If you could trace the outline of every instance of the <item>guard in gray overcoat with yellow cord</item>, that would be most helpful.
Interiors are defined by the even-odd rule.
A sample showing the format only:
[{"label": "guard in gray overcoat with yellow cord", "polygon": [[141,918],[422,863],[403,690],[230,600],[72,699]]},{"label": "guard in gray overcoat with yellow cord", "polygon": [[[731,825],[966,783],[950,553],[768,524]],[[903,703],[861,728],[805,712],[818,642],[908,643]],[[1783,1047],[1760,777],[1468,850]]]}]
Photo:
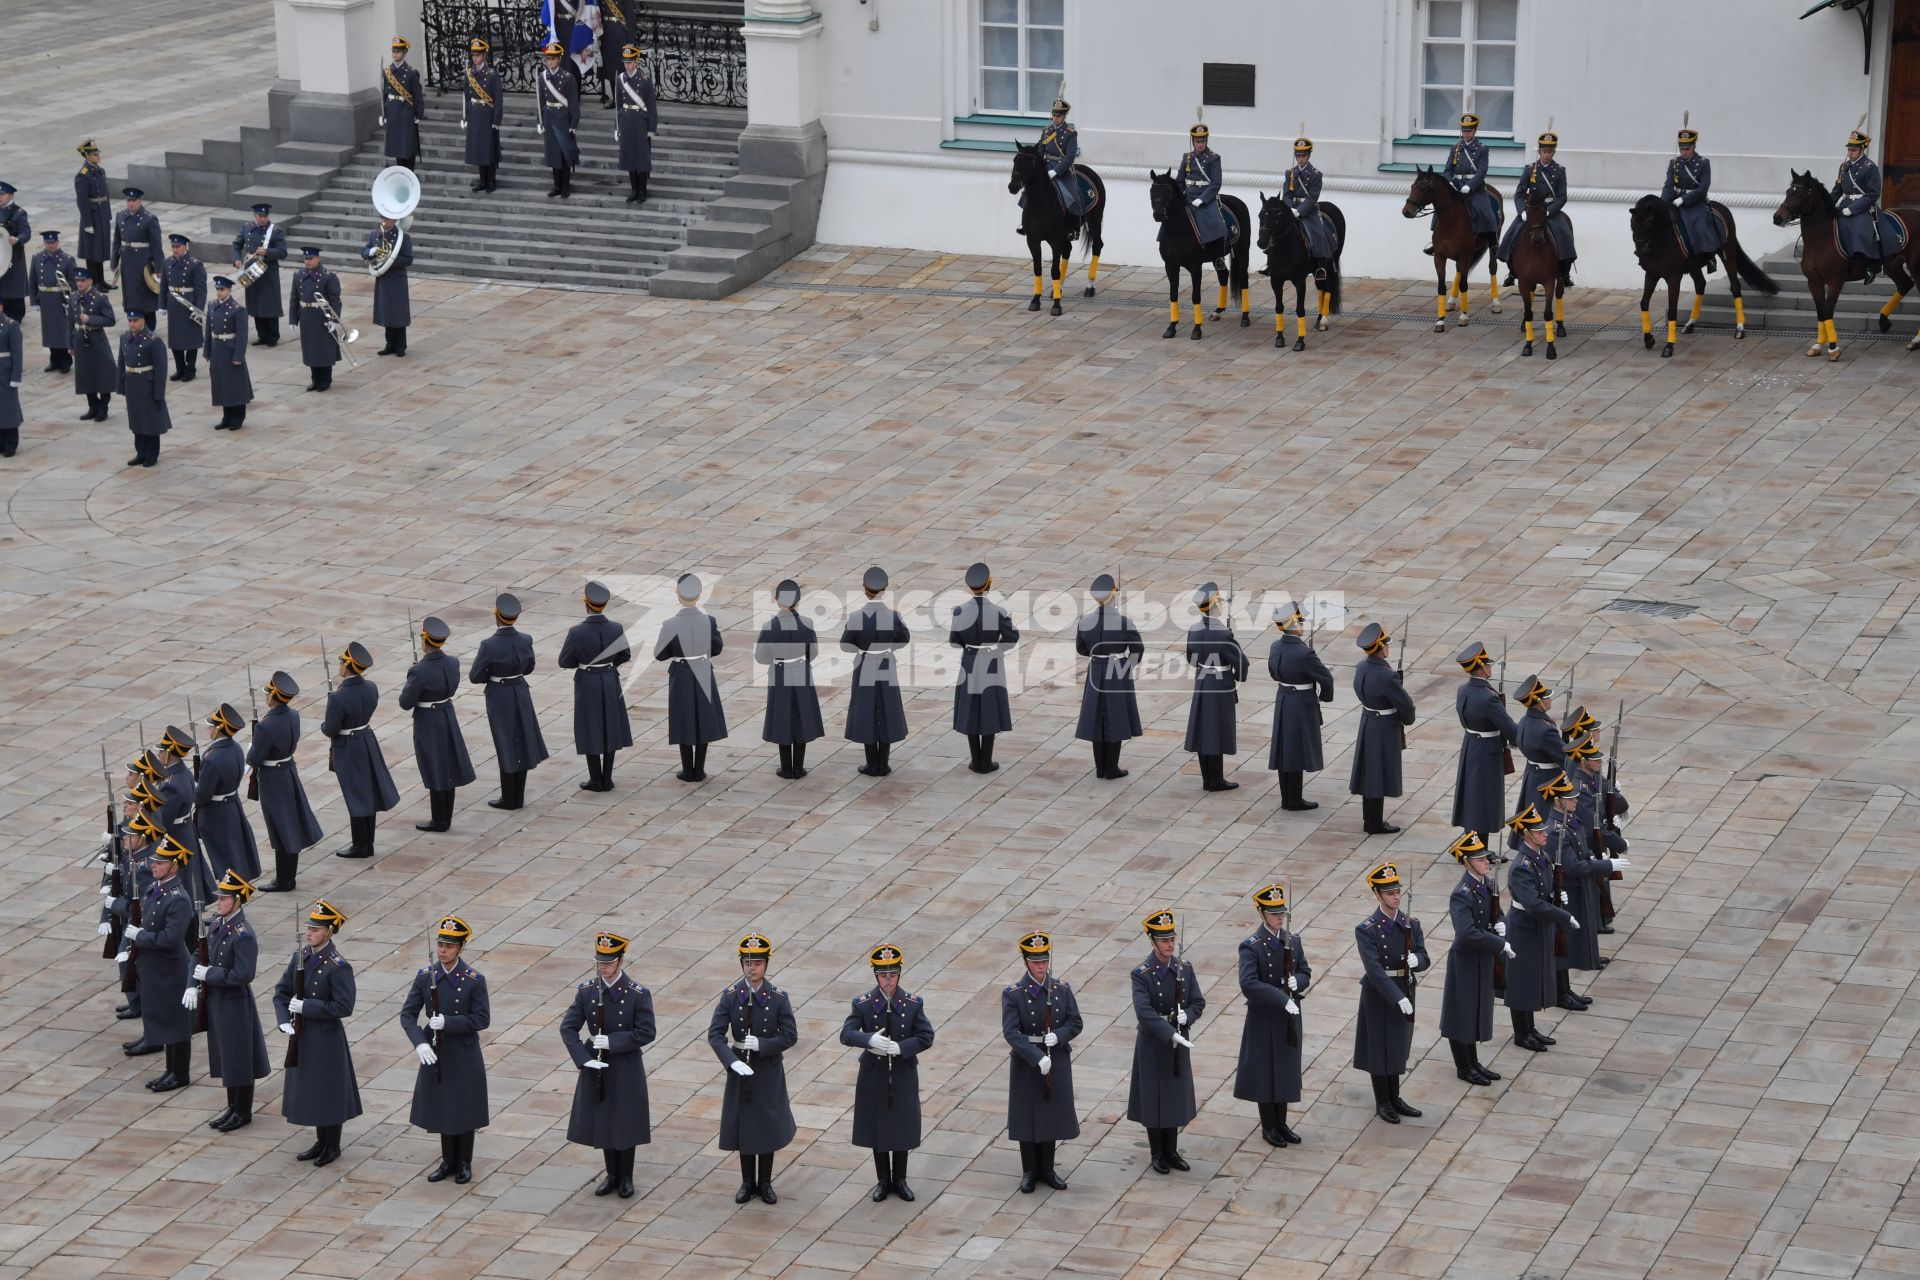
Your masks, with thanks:
[{"label": "guard in gray overcoat with yellow cord", "polygon": [[450,637],[450,627],[441,619],[431,615],[422,622],[419,633],[423,653],[408,670],[397,704],[412,713],[412,734],[417,766],[430,800],[430,820],[416,824],[416,829],[442,833],[450,829],[456,790],[477,779],[453,703],[461,684],[461,664],[443,649]]},{"label": "guard in gray overcoat with yellow cord", "polygon": [[441,919],[435,928],[434,963],[416,973],[398,1019],[420,1063],[414,1087],[409,1123],[441,1137],[441,1161],[426,1177],[430,1183],[452,1177],[458,1185],[471,1182],[475,1132],[489,1124],[487,1077],[478,1034],[490,1027],[490,1006],[486,978],[466,962],[462,952],[473,931],[464,919],[450,915]]},{"label": "guard in gray overcoat with yellow cord", "polygon": [[633,658],[623,627],[605,615],[612,594],[604,584],[590,580],[582,591],[586,617],[568,630],[558,658],[559,668],[573,670],[574,702],[573,734],[577,753],[585,757],[590,777],[580,785],[582,790],[601,792],[612,790],[611,772],[616,752],[634,744],[619,668]]},{"label": "guard in gray overcoat with yellow cord", "polygon": [[899,947],[882,943],[867,955],[877,983],[868,993],[854,999],[840,1035],[841,1044],[861,1050],[855,1090],[852,1143],[872,1150],[877,1180],[870,1200],[881,1203],[890,1193],[909,1203],[916,1198],[907,1181],[908,1153],[921,1144],[922,1128],[917,1058],[933,1045],[935,1033],[921,998],[899,989],[904,957]]},{"label": "guard in gray overcoat with yellow cord", "polygon": [[1216,583],[1206,582],[1191,597],[1201,616],[1187,632],[1185,655],[1195,670],[1184,747],[1198,758],[1205,791],[1235,790],[1239,784],[1224,778],[1224,758],[1237,753],[1237,717],[1238,685],[1245,681],[1250,668],[1248,660],[1232,631],[1230,618],[1217,617],[1222,602]]},{"label": "guard in gray overcoat with yellow cord", "polygon": [[1153,946],[1149,957],[1131,972],[1131,996],[1137,1024],[1126,1119],[1146,1127],[1152,1171],[1160,1174],[1191,1169],[1178,1150],[1178,1131],[1197,1115],[1190,1037],[1207,1005],[1192,968],[1179,953],[1175,916],[1167,909],[1146,916],[1142,924]]},{"label": "guard in gray overcoat with yellow cord", "polygon": [[328,693],[321,733],[330,740],[329,767],[336,774],[350,819],[351,839],[349,847],[335,852],[336,856],[359,859],[373,857],[376,816],[397,806],[399,796],[370,722],[379,700],[378,688],[363,676],[373,662],[370,652],[356,640],[338,654],[340,683]]},{"label": "guard in gray overcoat with yellow cord", "polygon": [[542,140],[545,164],[552,170],[554,186],[546,195],[565,198],[571,195],[571,172],[579,162],[579,149],[576,134],[581,114],[579,78],[564,46],[557,40],[549,40],[541,50],[545,67],[536,73],[534,86],[537,97],[537,121]]},{"label": "guard in gray overcoat with yellow cord", "polygon": [[215,887],[214,918],[209,924],[207,961],[192,968],[191,1009],[205,1008],[209,1074],[219,1079],[225,1089],[227,1106],[208,1126],[225,1133],[251,1124],[256,1081],[270,1074],[271,1066],[252,988],[258,968],[258,938],[243,911],[254,890],[250,882],[230,868]]},{"label": "guard in gray overcoat with yellow cord", "polygon": [[811,623],[796,612],[801,596],[799,584],[791,578],[782,580],[773,591],[776,610],[763,627],[755,644],[754,661],[769,669],[762,739],[777,745],[780,762],[778,776],[791,780],[806,776],[805,755],[807,744],[825,735],[811,664],[818,651],[818,637]]},{"label": "guard in gray overcoat with yellow cord", "polygon": [[1304,774],[1324,769],[1321,704],[1333,701],[1335,679],[1301,631],[1305,616],[1299,604],[1290,600],[1273,610],[1272,617],[1280,634],[1270,646],[1267,663],[1269,675],[1278,684],[1268,767],[1278,772],[1283,811],[1308,811],[1319,806],[1304,798]]},{"label": "guard in gray overcoat with yellow cord", "polygon": [[1465,869],[1448,900],[1453,936],[1443,988],[1439,1030],[1449,1043],[1459,1079],[1476,1086],[1489,1085],[1502,1077],[1478,1062],[1477,1044],[1492,1041],[1495,990],[1505,988],[1505,963],[1516,954],[1506,939],[1507,926],[1486,843],[1476,831],[1464,831],[1447,850]]},{"label": "guard in gray overcoat with yellow cord", "polygon": [[742,1182],[734,1201],[742,1205],[757,1196],[768,1205],[778,1203],[772,1180],[773,1154],[791,1143],[797,1131],[788,1095],[782,1055],[797,1043],[798,1033],[789,996],[766,979],[773,944],[762,934],[747,934],[736,949],[744,977],[722,992],[709,1024],[708,1043],[727,1071],[719,1133],[719,1149],[739,1153]]},{"label": "guard in gray overcoat with yellow cord", "polygon": [[288,1124],[315,1127],[315,1142],[295,1157],[321,1168],[340,1158],[343,1124],[363,1113],[344,1021],[354,1013],[358,988],[352,968],[332,940],[348,918],[325,900],[318,901],[306,917],[304,944],[295,952],[275,988],[273,1001],[280,1031],[289,1038],[281,1109]]},{"label": "guard in gray overcoat with yellow cord", "polygon": [[1288,1105],[1300,1099],[1303,1028],[1300,1002],[1313,978],[1301,937],[1286,928],[1290,913],[1284,885],[1272,884],[1255,891],[1252,896],[1262,922],[1254,933],[1239,943],[1238,982],[1247,1005],[1233,1092],[1235,1097],[1257,1103],[1263,1140],[1275,1147],[1301,1143],[1301,1137],[1286,1124]]},{"label": "guard in gray overcoat with yellow cord", "polygon": [[1415,1020],[1418,976],[1431,966],[1420,922],[1402,910],[1404,885],[1394,864],[1385,862],[1369,872],[1366,879],[1377,901],[1376,909],[1354,929],[1355,947],[1363,966],[1358,1013],[1355,1026],[1354,1068],[1370,1074],[1378,1118],[1396,1125],[1402,1116],[1418,1118],[1422,1113],[1401,1098],[1400,1081],[1408,1066]]},{"label": "guard in gray overcoat with yellow cord", "polygon": [[1400,829],[1384,820],[1384,798],[1402,795],[1401,757],[1405,746],[1405,729],[1415,722],[1415,707],[1399,672],[1389,662],[1391,636],[1379,623],[1369,623],[1355,641],[1366,656],[1355,667],[1352,686],[1361,711],[1350,778],[1350,793],[1363,797],[1363,829],[1366,834],[1392,834]]},{"label": "guard in gray overcoat with yellow cord", "polygon": [[651,1140],[650,1107],[643,1049],[655,1040],[656,1024],[651,994],[624,971],[622,961],[631,940],[605,929],[595,936],[595,975],[579,985],[560,1027],[562,1042],[578,1071],[567,1131],[567,1142],[598,1148],[603,1152],[606,1175],[594,1191],[600,1198],[617,1192],[621,1199],[632,1199],[635,1149]]},{"label": "guard in gray overcoat with yellow cord", "polygon": [[614,79],[615,121],[620,167],[630,178],[631,191],[626,203],[643,203],[648,197],[648,184],[653,163],[652,154],[653,142],[660,125],[655,86],[640,67],[641,49],[631,43],[622,48],[623,71]]},{"label": "guard in gray overcoat with yellow cord", "polygon": [[985,595],[992,585],[991,572],[986,564],[976,562],[968,567],[964,581],[972,597],[954,609],[948,642],[961,650],[961,666],[954,697],[953,728],[968,739],[971,772],[990,773],[999,767],[993,760],[994,737],[1012,728],[1010,705],[1005,668],[1006,656],[1020,639],[1010,613]]},{"label": "guard in gray overcoat with yellow cord", "polygon": [[502,810],[517,810],[524,805],[526,773],[549,756],[536,716],[526,678],[535,670],[537,661],[532,640],[514,626],[523,609],[516,595],[501,593],[494,602],[495,632],[481,641],[468,671],[468,682],[483,685],[488,718],[501,780],[501,796],[487,804]]},{"label": "guard in gray overcoat with yellow cord", "polygon": [[1018,942],[1024,970],[1021,980],[1004,989],[1001,999],[1002,1034],[1011,1048],[1008,1099],[1008,1136],[1019,1144],[1022,1168],[1021,1192],[1031,1194],[1039,1181],[1061,1191],[1068,1185],[1055,1169],[1057,1142],[1079,1137],[1080,1127],[1074,1098],[1071,1043],[1085,1028],[1071,985],[1051,978],[1051,937],[1045,932],[1033,931]]}]

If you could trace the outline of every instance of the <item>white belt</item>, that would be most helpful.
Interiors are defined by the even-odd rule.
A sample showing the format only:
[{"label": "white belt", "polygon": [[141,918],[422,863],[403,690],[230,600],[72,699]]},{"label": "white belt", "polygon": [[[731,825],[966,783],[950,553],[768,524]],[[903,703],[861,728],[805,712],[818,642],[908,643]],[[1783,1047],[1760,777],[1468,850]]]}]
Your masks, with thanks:
[{"label": "white belt", "polygon": [[1313,692],[1317,687],[1312,684],[1292,684],[1281,681],[1281,687],[1289,690]]},{"label": "white belt", "polygon": [[1546,762],[1536,761],[1529,758],[1526,761],[1527,766],[1532,768],[1547,769],[1559,769],[1563,767],[1559,764],[1554,762]]},{"label": "white belt", "polygon": [[782,658],[771,660],[771,665],[785,665],[797,662],[805,662],[809,659],[803,656],[802,657]]},{"label": "white belt", "polygon": [[290,756],[277,759],[261,760],[261,767],[275,767],[287,764],[293,760],[293,756]]},{"label": "white belt", "polygon": [[999,643],[993,644],[970,644],[963,646],[966,650],[983,650],[996,649],[1000,648]]},{"label": "white belt", "polygon": [[210,797],[209,802],[222,801],[233,799],[238,795],[238,788],[235,791]]},{"label": "white belt", "polygon": [[582,665],[579,670],[586,671],[604,669],[610,669],[618,665],[614,663],[595,663]]},{"label": "white belt", "polygon": [[1368,706],[1362,706],[1363,710],[1372,714],[1383,716],[1391,716],[1397,714],[1397,709],[1392,707],[1382,708],[1376,708]]},{"label": "white belt", "polygon": [[148,242],[132,242],[122,241],[122,249],[148,248]]},{"label": "white belt", "polygon": [[236,334],[230,333],[217,333],[210,335],[212,339],[218,341],[232,341],[236,336]]},{"label": "white belt", "polygon": [[1037,1045],[1045,1046],[1045,1036],[1040,1036],[1030,1035],[1025,1038],[1030,1042]]},{"label": "white belt", "polygon": [[666,660],[670,663],[686,663],[700,661],[711,661],[710,657],[704,655],[672,657]]},{"label": "white belt", "polygon": [[427,702],[418,702],[415,706],[415,710],[424,709],[428,709],[444,705],[448,705],[453,699],[449,698],[440,700]]},{"label": "white belt", "polygon": [[371,726],[365,725],[349,728],[342,728],[337,731],[336,736],[341,737],[351,736],[367,730]]},{"label": "white belt", "polygon": [[1220,664],[1217,660],[1210,659],[1196,665],[1196,670],[1216,675],[1225,674],[1230,674],[1232,669],[1228,666]]},{"label": "white belt", "polygon": [[524,680],[524,676],[520,675],[512,675],[510,676],[489,676],[488,680],[493,683],[499,683],[517,680]]},{"label": "white belt", "polygon": [[1497,738],[1503,735],[1500,730],[1487,731],[1476,730],[1463,727],[1465,732],[1470,735],[1484,739]]},{"label": "white belt", "polygon": [[153,366],[128,366],[123,371],[127,373],[142,373],[152,371]]}]

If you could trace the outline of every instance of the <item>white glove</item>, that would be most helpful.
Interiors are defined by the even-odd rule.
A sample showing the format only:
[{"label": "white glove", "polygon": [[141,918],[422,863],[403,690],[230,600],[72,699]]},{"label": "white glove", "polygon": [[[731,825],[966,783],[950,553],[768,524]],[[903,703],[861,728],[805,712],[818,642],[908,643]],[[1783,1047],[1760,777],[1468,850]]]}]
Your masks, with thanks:
[{"label": "white glove", "polygon": [[1192,207],[1200,207],[1202,203],[1201,200],[1196,198],[1191,201]]},{"label": "white glove", "polygon": [[189,986],[183,992],[180,1002],[183,1008],[190,1010],[197,1009],[199,991],[197,987]]},{"label": "white glove", "polygon": [[1177,1033],[1172,1038],[1174,1043],[1179,1046],[1190,1049],[1193,1047],[1192,1042],[1187,1038]]},{"label": "white glove", "polygon": [[1290,998],[1286,1001],[1285,1008],[1286,1013],[1290,1015],[1298,1015],[1300,1011],[1299,1007],[1295,1001]]},{"label": "white glove", "polygon": [[1502,950],[1505,958],[1511,959],[1516,958],[1516,954],[1510,945],[1503,944]]},{"label": "white glove", "polygon": [[1409,999],[1402,997],[1398,1002],[1398,1008],[1403,1015],[1411,1016],[1413,1012],[1413,1005]]},{"label": "white glove", "polygon": [[282,1034],[290,1036],[294,1033],[294,1029],[291,1023],[282,1023],[278,1025],[278,1029]]},{"label": "white glove", "polygon": [[1504,938],[1507,933],[1507,923],[1503,920],[1493,924],[1493,930],[1497,936]]},{"label": "white glove", "polygon": [[875,1053],[889,1055],[897,1051],[897,1044],[883,1033],[875,1032],[869,1038],[869,1048]]},{"label": "white glove", "polygon": [[416,1055],[421,1064],[425,1066],[434,1065],[437,1061],[437,1055],[430,1044],[423,1041],[415,1046]]},{"label": "white glove", "polygon": [[121,964],[127,963],[130,959],[130,952],[126,950],[122,950],[115,957],[116,963]]},{"label": "white glove", "polygon": [[1039,1060],[1038,1068],[1042,1077],[1050,1075],[1052,1064],[1051,1055],[1045,1055]]},{"label": "white glove", "polygon": [[596,1059],[587,1059],[582,1065],[587,1069],[604,1070],[610,1065],[604,1061]]},{"label": "white glove", "polygon": [[1615,858],[1609,860],[1609,871],[1626,870],[1630,868],[1631,864],[1629,860],[1625,858]]},{"label": "white glove", "polygon": [[193,969],[191,976],[193,981],[197,982],[201,982],[205,980],[209,972],[209,966],[202,964],[196,964]]},{"label": "white glove", "polygon": [[749,1051],[758,1051],[760,1047],[760,1043],[756,1035],[749,1034],[740,1041],[740,1047]]},{"label": "white glove", "polygon": [[1840,211],[1841,216],[1852,216],[1854,211],[1850,208],[1845,208]]},{"label": "white glove", "polygon": [[99,887],[99,894],[104,897],[112,897],[111,885],[104,884]]},{"label": "white glove", "polygon": [[752,1068],[744,1061],[736,1060],[729,1064],[729,1068],[736,1074],[742,1076],[752,1076],[754,1073]]},{"label": "white glove", "polygon": [[1421,953],[1417,951],[1412,951],[1408,956],[1409,966],[1416,969],[1423,967],[1425,962]]},{"label": "white glove", "polygon": [[1671,203],[1676,207],[1682,207],[1684,202],[1682,197],[1675,197]]},{"label": "white glove", "polygon": [[1047,172],[1047,176],[1051,179],[1057,179],[1057,170],[1049,169]]},{"label": "white glove", "polygon": [[1183,1007],[1176,1011],[1176,1021],[1179,1026],[1186,1026],[1189,1020],[1187,1012]]},{"label": "white glove", "polygon": [[129,942],[135,941],[140,930],[138,927],[132,924],[128,924],[123,928],[122,937]]},{"label": "white glove", "polygon": [[110,922],[103,920],[98,925],[97,932],[99,936],[109,936],[112,932]]},{"label": "white glove", "polygon": [[299,997],[294,997],[289,1000],[287,1004],[288,1009],[291,1014],[302,1014],[304,1006],[304,1000]]},{"label": "white glove", "polygon": [[1297,975],[1289,973],[1284,977],[1284,985],[1285,989],[1291,992],[1298,992],[1299,988]]},{"label": "white glove", "polygon": [[1057,1034],[1051,1031],[1049,1031],[1044,1034],[1043,1041],[1044,1047],[1049,1049],[1056,1046],[1059,1043]]},{"label": "white glove", "polygon": [[1467,193],[1469,187],[1469,183],[1462,181],[1455,184],[1458,191],[1463,194]]},{"label": "white glove", "polygon": [[446,1022],[445,1015],[437,1013],[429,1016],[427,1023],[428,1028],[436,1031],[444,1029]]},{"label": "white glove", "polygon": [[1569,927],[1575,931],[1579,931],[1581,927],[1580,923],[1577,918],[1569,918]]},{"label": "white glove", "polygon": [[1560,891],[1557,896],[1560,905],[1565,906],[1569,904],[1568,892]]},{"label": "white glove", "polygon": [[610,1049],[610,1039],[605,1033],[593,1035],[590,1040],[591,1047],[597,1050],[605,1051]]}]

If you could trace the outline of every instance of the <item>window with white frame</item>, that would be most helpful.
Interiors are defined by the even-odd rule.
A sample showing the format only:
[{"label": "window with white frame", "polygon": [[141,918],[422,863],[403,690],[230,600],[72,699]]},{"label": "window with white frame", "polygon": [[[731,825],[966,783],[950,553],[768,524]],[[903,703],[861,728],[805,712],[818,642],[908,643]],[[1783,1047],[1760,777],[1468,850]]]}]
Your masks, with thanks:
[{"label": "window with white frame", "polygon": [[1045,115],[1061,89],[1064,67],[1064,0],[979,0],[978,62],[979,66],[979,109],[987,112]]},{"label": "window with white frame", "polygon": [[1426,0],[1419,49],[1419,126],[1424,132],[1450,132],[1457,128],[1459,115],[1468,110],[1480,116],[1482,133],[1509,136],[1513,130],[1516,43],[1519,0]]}]

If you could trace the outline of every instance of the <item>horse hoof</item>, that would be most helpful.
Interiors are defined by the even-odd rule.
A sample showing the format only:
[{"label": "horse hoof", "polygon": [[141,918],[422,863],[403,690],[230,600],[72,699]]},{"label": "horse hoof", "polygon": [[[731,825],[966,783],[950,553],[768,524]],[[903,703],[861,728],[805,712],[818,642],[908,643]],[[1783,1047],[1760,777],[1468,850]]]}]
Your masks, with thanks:
[{"label": "horse hoof", "polygon": [[1503,310],[1502,303],[1496,300],[1490,304],[1490,309],[1493,314],[1501,314]]},{"label": "horse hoof", "polygon": [[1672,343],[1664,344],[1661,354],[1661,358],[1671,358],[1674,352],[1674,346]]},{"label": "horse hoof", "polygon": [[1910,352],[1920,348],[1920,335],[1916,335],[1916,337],[1910,340],[1906,345],[1906,350]]},{"label": "horse hoof", "polygon": [[1092,286],[1088,286],[1083,292],[1082,296],[1090,298],[1096,296],[1096,289]]},{"label": "horse hoof", "polygon": [[1211,318],[1216,321],[1222,318],[1225,313],[1225,307],[1218,307],[1213,310]]},{"label": "horse hoof", "polygon": [[1837,362],[1840,358],[1840,349],[1836,346],[1830,346],[1827,350],[1826,357],[1829,362]]},{"label": "horse hoof", "polygon": [[1038,312],[1041,308],[1041,301],[1038,296],[1034,296],[1031,300],[1027,309],[1031,312]]},{"label": "horse hoof", "polygon": [[1050,314],[1057,317],[1063,314],[1063,309],[1061,303],[1057,300],[1053,302],[1050,310]]},{"label": "horse hoof", "polygon": [[1679,332],[1686,335],[1691,335],[1695,333],[1695,323],[1692,319],[1682,325]]},{"label": "horse hoof", "polygon": [[1328,321],[1325,317],[1320,317],[1315,321],[1314,329],[1319,332],[1325,332],[1330,329],[1330,325]]},{"label": "horse hoof", "polygon": [[[1274,346],[1278,349],[1285,350],[1287,345],[1283,335],[1276,335],[1274,342]],[[1913,349],[1912,344],[1909,344],[1909,350]]]},{"label": "horse hoof", "polygon": [[1822,354],[1823,348],[1817,340],[1816,343],[1810,346],[1806,353],[1806,357],[1816,357]]},{"label": "horse hoof", "polygon": [[1292,349],[1297,352],[1306,351],[1306,343],[1304,337],[1298,337],[1294,343]]},{"label": "horse hoof", "polygon": [[1547,346],[1545,356],[1546,359],[1551,360],[1557,359],[1557,352],[1556,345],[1550,342]]},{"label": "horse hoof", "polygon": [[1532,357],[1534,350],[1533,342],[1529,341],[1524,344],[1521,354],[1524,357]]},{"label": "horse hoof", "polygon": [[1467,327],[1470,323],[1470,318],[1469,314],[1463,311],[1457,316],[1457,324],[1461,327]]},{"label": "horse hoof", "polygon": [[1747,335],[1745,326],[1743,324],[1735,326],[1734,339],[1739,340],[1744,339]]},{"label": "horse hoof", "polygon": [[1655,342],[1653,335],[1650,332],[1643,334],[1643,344],[1646,349],[1651,350]]},{"label": "horse hoof", "polygon": [[1170,339],[1176,337],[1178,332],[1178,327],[1177,323],[1170,323],[1163,332],[1163,339]]},{"label": "horse hoof", "polygon": [[1447,325],[1445,320],[1437,320],[1434,325],[1433,332],[1442,334],[1447,331]]},{"label": "horse hoof", "polygon": [[1203,329],[1201,325],[1196,324],[1192,328],[1190,336],[1191,340],[1198,341],[1202,339],[1203,335]]},{"label": "horse hoof", "polygon": [[1885,315],[1878,316],[1878,324],[1879,332],[1884,333],[1889,332],[1892,326],[1891,318]]},{"label": "horse hoof", "polygon": [[1242,312],[1240,319],[1240,323],[1241,327],[1250,327],[1251,320],[1250,313]]}]

